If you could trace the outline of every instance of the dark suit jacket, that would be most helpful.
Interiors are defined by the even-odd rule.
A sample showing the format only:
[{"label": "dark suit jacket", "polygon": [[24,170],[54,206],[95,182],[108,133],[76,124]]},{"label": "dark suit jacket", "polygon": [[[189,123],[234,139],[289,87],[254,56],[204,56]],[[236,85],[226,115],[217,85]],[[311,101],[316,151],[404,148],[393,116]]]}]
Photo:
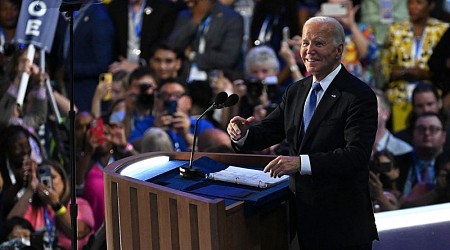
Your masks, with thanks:
[{"label": "dark suit jacket", "polygon": [[[170,1],[164,0],[147,0],[146,7],[153,9],[149,15],[144,13],[143,16],[140,47],[141,51],[140,57],[147,61],[150,57],[154,50],[164,39],[168,37],[172,30],[176,19],[177,11],[175,7]],[[117,48],[116,55],[127,56],[128,26],[128,0],[113,0],[111,3],[106,5],[109,13],[113,20],[118,37],[116,47]]]},{"label": "dark suit jacket", "polygon": [[[113,55],[115,35],[114,27],[111,19],[103,5],[93,3],[84,12],[80,12],[77,17],[78,21],[75,21],[73,38],[74,54],[73,60],[74,72],[74,83],[75,87],[74,96],[74,101],[79,110],[83,111],[87,111],[91,110],[92,99],[97,85],[100,73],[107,72],[109,66],[113,61]],[[55,36],[54,48],[52,52],[53,60],[57,57],[54,67],[58,68],[63,65],[65,68],[65,78],[66,90],[70,95],[70,65],[69,56],[64,59],[64,50],[68,38],[66,32],[69,28],[69,22],[61,15],[58,21]],[[69,55],[69,50],[66,55]]]},{"label": "dark suit jacket", "polygon": [[307,175],[293,174],[291,180],[295,180],[295,187],[297,226],[298,235],[302,246],[313,249],[341,247],[368,243],[378,238],[373,213],[368,186],[368,163],[377,128],[377,103],[375,95],[367,85],[342,68],[324,94],[312,118],[303,140],[299,138],[305,100],[312,85],[312,76],[294,83],[288,87],[279,106],[265,119],[250,128],[248,136],[242,150],[252,149],[261,150],[282,141],[285,137],[289,145],[290,155],[296,155],[305,154],[309,155],[313,175]]},{"label": "dark suit jacket", "polygon": [[[243,38],[243,18],[236,12],[232,9],[217,2],[215,2],[210,12],[211,19],[207,33],[205,35],[205,53],[201,54],[197,54],[194,60],[199,69],[207,71],[214,69],[231,69],[235,68],[240,58]],[[179,13],[174,29],[168,40],[169,43],[181,51],[184,51],[188,46],[192,46],[192,51],[198,51],[199,39],[197,35],[198,26],[193,23],[191,19],[192,17],[191,10],[187,9]]]}]

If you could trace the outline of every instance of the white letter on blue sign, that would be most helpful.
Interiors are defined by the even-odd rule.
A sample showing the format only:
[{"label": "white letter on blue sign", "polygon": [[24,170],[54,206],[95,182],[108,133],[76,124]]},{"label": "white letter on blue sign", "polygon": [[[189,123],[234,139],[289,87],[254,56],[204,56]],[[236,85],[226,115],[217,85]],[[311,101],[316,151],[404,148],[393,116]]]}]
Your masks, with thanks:
[{"label": "white letter on blue sign", "polygon": [[30,15],[40,17],[46,14],[47,7],[45,3],[46,2],[41,1],[35,1],[31,3],[28,8],[28,11]]},{"label": "white letter on blue sign", "polygon": [[42,23],[42,21],[40,20],[28,20],[27,23],[25,33],[27,35],[39,36],[40,32],[39,29]]}]

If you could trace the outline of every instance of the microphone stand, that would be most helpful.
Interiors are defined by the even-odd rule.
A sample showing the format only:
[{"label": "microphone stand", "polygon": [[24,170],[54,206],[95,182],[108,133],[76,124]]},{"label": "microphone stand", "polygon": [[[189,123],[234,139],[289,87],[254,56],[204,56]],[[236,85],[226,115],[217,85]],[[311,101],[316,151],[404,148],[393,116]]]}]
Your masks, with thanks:
[{"label": "microphone stand", "polygon": [[73,60],[74,52],[74,43],[73,38],[74,30],[74,20],[73,13],[81,8],[82,3],[77,1],[73,2],[67,2],[63,0],[60,7],[60,12],[66,12],[65,16],[69,18],[69,47],[70,76],[70,89],[71,89],[69,97],[70,105],[69,113],[70,129],[70,142],[71,182],[71,203],[70,207],[71,225],[72,234],[71,241],[71,250],[77,250],[77,221],[78,207],[76,201],[76,173],[75,142],[75,135],[74,131],[75,121],[74,98],[74,58]]},{"label": "microphone stand", "polygon": [[198,119],[197,119],[195,124],[193,140],[193,144],[190,156],[189,164],[187,167],[183,166],[179,168],[180,172],[180,174],[183,178],[192,179],[203,177],[204,177],[204,175],[200,169],[193,167],[193,159],[196,146],[197,135],[197,131],[198,125],[200,120],[204,115],[215,107],[213,103],[206,111],[202,113]]},{"label": "microphone stand", "polygon": [[213,104],[197,118],[195,125],[194,131],[193,142],[192,150],[191,151],[189,163],[187,167],[182,165],[179,169],[180,171],[180,175],[184,178],[189,179],[194,179],[204,177],[204,173],[198,168],[193,167],[193,159],[196,146],[197,134],[197,130],[199,122],[206,114],[208,112],[216,107],[216,106],[217,105]]},{"label": "microphone stand", "polygon": [[227,99],[228,95],[226,92],[220,92],[216,97],[214,103],[199,116],[196,120],[195,126],[194,129],[193,144],[190,156],[190,158],[188,166],[183,166],[179,167],[180,175],[184,178],[189,179],[193,179],[200,178],[205,176],[204,174],[199,168],[193,167],[193,159],[195,151],[196,145],[198,125],[200,120],[210,111],[213,109],[218,108],[223,108],[224,104]]}]

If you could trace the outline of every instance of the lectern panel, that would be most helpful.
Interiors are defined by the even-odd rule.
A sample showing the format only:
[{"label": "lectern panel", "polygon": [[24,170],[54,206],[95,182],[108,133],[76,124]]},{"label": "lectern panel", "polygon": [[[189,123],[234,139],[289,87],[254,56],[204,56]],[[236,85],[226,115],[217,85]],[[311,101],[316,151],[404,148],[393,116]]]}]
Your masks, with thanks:
[{"label": "lectern panel", "polygon": [[[262,193],[252,201],[254,205],[264,204],[264,209],[256,213],[249,215],[245,212],[246,201],[235,200],[226,206],[225,199],[197,195],[174,189],[174,188],[120,175],[121,170],[125,169],[128,165],[164,155],[169,156],[170,160],[189,160],[189,153],[149,153],[117,161],[106,167],[105,172],[106,218],[107,239],[108,249],[189,249],[209,250],[240,249],[269,249],[276,245],[276,249],[287,249],[288,229],[286,218],[286,203],[282,201],[281,196],[274,199],[264,199],[266,193]],[[271,158],[263,157],[233,155],[233,157],[219,154],[206,154],[211,158],[223,163],[248,165],[265,164]],[[268,220],[274,216],[279,216],[279,219],[275,218]],[[268,242],[274,242],[271,246]]]}]

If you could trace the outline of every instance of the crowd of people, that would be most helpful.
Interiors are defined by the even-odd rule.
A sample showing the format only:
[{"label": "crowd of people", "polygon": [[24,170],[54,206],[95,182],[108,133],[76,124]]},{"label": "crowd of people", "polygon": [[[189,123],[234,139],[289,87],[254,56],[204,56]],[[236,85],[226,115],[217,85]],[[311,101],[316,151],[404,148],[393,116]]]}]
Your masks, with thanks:
[{"label": "crowd of people", "polygon": [[[114,0],[110,1],[84,0],[79,10],[75,11],[73,73],[70,68],[68,21],[64,13],[59,16],[52,51],[44,55],[38,52],[33,60],[27,59],[27,46],[14,40],[22,0],[0,0],[0,154],[0,244],[0,248],[16,245],[28,245],[32,242],[70,250],[70,194],[76,192],[78,207],[78,249],[88,248],[96,232],[104,229],[105,209],[103,183],[103,168],[115,160],[145,152],[184,152],[192,150],[196,120],[211,104],[218,92],[237,93],[240,98],[236,106],[207,113],[198,123],[198,152],[235,153],[227,128],[229,121],[239,115],[243,121],[260,122],[275,110],[270,118],[280,114],[278,104],[287,102],[292,84],[314,75],[302,59],[301,52],[313,39],[301,33],[307,19],[324,15],[323,2],[345,6],[344,13],[328,15],[337,20],[344,29],[343,50],[338,53],[340,65],[374,91],[378,105],[378,124],[368,166],[359,166],[370,169],[368,186],[374,212],[450,202],[450,124],[450,56],[446,47],[450,40],[450,8],[441,0],[392,0],[389,8],[380,9],[378,0],[256,0],[252,1],[202,0]],[[274,145],[244,147],[245,153],[289,156],[296,141],[288,137]],[[69,129],[71,100],[76,114],[74,118],[76,173],[70,173]],[[30,76],[23,105],[17,105],[18,92],[24,73]],[[51,184],[41,182],[46,168],[50,170]],[[71,190],[70,177],[76,175],[76,190]],[[322,46],[316,40],[314,46]],[[273,137],[271,142],[281,139]]]}]

